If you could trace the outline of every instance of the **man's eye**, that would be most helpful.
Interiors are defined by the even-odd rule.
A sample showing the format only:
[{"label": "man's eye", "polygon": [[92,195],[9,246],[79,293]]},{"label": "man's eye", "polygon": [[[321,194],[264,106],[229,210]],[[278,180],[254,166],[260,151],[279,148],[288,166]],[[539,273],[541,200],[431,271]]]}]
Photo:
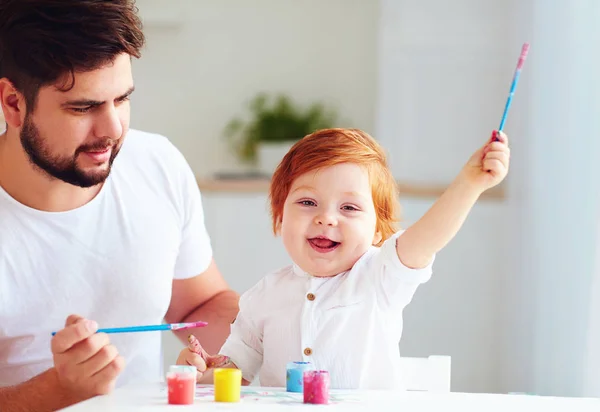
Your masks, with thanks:
[{"label": "man's eye", "polygon": [[77,113],[85,113],[89,112],[92,108],[92,106],[87,106],[89,107],[77,107],[70,109],[73,111]]}]

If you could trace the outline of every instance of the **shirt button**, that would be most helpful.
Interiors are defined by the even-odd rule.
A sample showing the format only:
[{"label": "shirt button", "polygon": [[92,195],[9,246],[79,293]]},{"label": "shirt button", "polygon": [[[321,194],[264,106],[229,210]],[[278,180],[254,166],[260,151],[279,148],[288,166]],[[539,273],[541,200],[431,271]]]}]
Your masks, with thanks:
[{"label": "shirt button", "polygon": [[305,348],[304,351],[304,353],[306,356],[310,356],[312,353],[312,349],[310,348]]},{"label": "shirt button", "polygon": [[314,301],[315,299],[315,295],[312,293],[308,293],[307,295],[307,299],[310,301]]}]

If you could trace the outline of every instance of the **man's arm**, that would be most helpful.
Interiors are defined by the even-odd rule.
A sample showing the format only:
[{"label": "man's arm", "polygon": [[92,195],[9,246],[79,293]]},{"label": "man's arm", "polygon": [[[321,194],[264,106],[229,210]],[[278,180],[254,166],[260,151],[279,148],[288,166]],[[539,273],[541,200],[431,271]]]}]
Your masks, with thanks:
[{"label": "man's arm", "polygon": [[38,412],[55,411],[77,403],[84,399],[77,399],[67,393],[59,382],[55,368],[52,368],[39,375],[21,384],[9,387],[0,388],[0,411],[5,412],[27,412],[34,411]]},{"label": "man's arm", "polygon": [[217,353],[225,341],[230,332],[230,325],[236,317],[239,309],[239,295],[231,289],[217,268],[216,264],[213,259],[206,271],[199,275],[188,279],[174,280],[173,285],[171,303],[164,320],[171,323],[202,321],[208,322],[208,326],[192,330],[174,332],[187,347],[187,337],[191,332],[197,337],[208,353]]}]

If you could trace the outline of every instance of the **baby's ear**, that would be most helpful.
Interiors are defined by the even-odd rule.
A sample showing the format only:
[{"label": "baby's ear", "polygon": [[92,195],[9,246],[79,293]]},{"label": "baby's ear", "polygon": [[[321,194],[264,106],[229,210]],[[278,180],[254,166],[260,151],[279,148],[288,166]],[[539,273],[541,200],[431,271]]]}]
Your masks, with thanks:
[{"label": "baby's ear", "polygon": [[280,236],[281,234],[282,219],[281,217],[275,227],[275,231],[274,231],[276,236]]},{"label": "baby's ear", "polygon": [[376,245],[380,243],[382,239],[382,235],[380,231],[376,231],[373,240],[372,245]]}]

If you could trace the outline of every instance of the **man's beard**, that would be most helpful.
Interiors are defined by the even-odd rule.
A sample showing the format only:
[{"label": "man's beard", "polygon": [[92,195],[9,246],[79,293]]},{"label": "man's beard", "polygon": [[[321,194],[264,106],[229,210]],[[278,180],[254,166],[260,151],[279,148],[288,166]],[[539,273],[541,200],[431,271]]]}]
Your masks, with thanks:
[{"label": "man's beard", "polygon": [[[50,176],[70,184],[84,188],[91,187],[104,182],[109,176],[113,162],[119,151],[120,147],[113,141],[109,139],[89,145],[83,145],[77,148],[77,149],[72,157],[64,157],[53,155],[47,143],[31,120],[28,114],[25,119],[23,127],[20,134],[21,143],[28,156],[31,163],[36,166]],[[77,158],[80,153],[88,151],[97,151],[112,147],[111,155],[106,169],[97,171],[87,171],[83,170],[77,166]]]}]

